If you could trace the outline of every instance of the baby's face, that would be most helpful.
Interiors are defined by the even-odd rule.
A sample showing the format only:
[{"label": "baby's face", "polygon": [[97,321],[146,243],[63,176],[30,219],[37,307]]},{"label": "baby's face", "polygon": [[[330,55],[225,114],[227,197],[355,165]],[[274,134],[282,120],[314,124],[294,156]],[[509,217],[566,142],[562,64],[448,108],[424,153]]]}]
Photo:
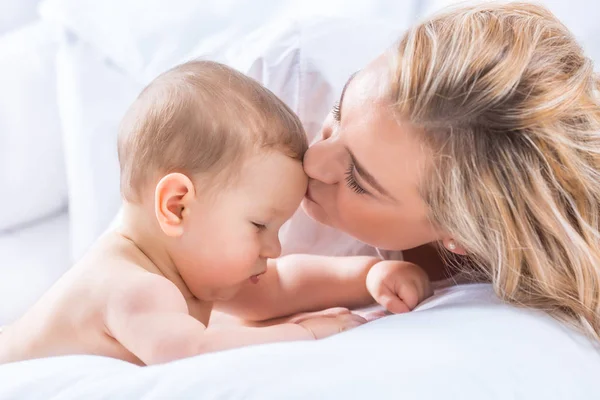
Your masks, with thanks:
[{"label": "baby's face", "polygon": [[203,188],[197,187],[198,198],[185,224],[184,231],[176,262],[187,285],[197,298],[210,301],[231,299],[243,285],[257,283],[266,269],[266,259],[280,256],[281,248],[278,236],[281,225],[290,218],[298,207],[306,192],[307,179],[300,162],[276,151],[271,151],[255,156],[246,161],[237,177],[238,182],[211,196],[202,196]]}]

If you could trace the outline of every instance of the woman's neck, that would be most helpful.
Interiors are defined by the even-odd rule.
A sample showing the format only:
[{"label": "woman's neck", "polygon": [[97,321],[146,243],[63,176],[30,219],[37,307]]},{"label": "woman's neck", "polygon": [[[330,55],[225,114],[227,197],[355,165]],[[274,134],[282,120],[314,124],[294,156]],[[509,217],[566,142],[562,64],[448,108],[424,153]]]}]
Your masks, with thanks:
[{"label": "woman's neck", "polygon": [[428,244],[412,249],[403,251],[404,260],[418,265],[426,271],[431,281],[437,281],[447,279],[453,275],[451,268],[447,265],[443,261],[438,250],[435,245]]}]

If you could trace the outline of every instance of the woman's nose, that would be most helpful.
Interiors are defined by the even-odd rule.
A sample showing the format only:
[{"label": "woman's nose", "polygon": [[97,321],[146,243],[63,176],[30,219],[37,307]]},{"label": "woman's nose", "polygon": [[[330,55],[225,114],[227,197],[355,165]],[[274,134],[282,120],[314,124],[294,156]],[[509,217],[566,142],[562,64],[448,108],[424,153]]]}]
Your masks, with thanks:
[{"label": "woman's nose", "polygon": [[331,137],[331,133],[323,132],[323,139],[313,144],[306,152],[304,158],[304,169],[309,178],[328,184],[335,184],[339,181],[344,172],[344,168],[341,162],[343,148],[341,146],[334,137]]}]

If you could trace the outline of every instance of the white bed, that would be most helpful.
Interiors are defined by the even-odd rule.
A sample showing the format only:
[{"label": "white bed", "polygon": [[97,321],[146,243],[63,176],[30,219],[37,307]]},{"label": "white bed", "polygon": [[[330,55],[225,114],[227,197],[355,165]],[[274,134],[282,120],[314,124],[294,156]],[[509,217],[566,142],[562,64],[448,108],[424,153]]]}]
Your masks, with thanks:
[{"label": "white bed", "polygon": [[[0,325],[12,321],[48,288],[109,224],[119,206],[115,136],[117,123],[132,98],[156,74],[179,61],[201,56],[223,61],[256,78],[283,99],[300,116],[310,135],[314,135],[348,76],[391,43],[409,24],[453,0],[355,0],[262,1],[174,0],[44,0],[40,18],[34,19],[37,0],[4,0],[19,16],[22,26],[17,30],[16,17],[0,19],[0,129],[0,185],[9,196],[0,197]],[[81,356],[39,360],[0,366],[0,398],[34,398],[86,399],[103,398],[301,399],[332,398],[457,399],[600,399],[600,352],[586,340],[542,314],[500,305],[486,285],[460,286],[438,293],[415,313],[386,318],[327,340],[261,346],[207,355],[156,367],[141,368],[111,359]],[[584,0],[544,0],[583,42],[587,53],[600,62],[599,28],[600,4]]]},{"label": "white bed", "polygon": [[154,367],[140,367],[107,358],[81,356],[36,360],[0,366],[0,398],[121,399],[162,399],[171,398],[280,400],[285,399],[478,399],[540,399],[591,400],[600,396],[600,353],[584,338],[564,328],[553,320],[539,313],[521,310],[499,304],[488,285],[472,285],[451,288],[440,292],[413,313],[385,318],[322,341],[288,343],[258,346],[206,355]]}]

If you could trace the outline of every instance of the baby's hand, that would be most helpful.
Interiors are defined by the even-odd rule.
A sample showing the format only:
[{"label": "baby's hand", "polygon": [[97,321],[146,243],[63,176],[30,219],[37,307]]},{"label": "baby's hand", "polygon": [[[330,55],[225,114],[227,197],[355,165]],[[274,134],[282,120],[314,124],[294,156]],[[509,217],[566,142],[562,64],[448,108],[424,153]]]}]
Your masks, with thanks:
[{"label": "baby's hand", "polygon": [[367,289],[376,301],[392,313],[403,313],[408,312],[415,308],[422,301],[433,294],[429,279],[426,273],[417,265],[408,262],[391,260],[389,261],[382,261],[374,265],[368,273],[366,280]]},{"label": "baby's hand", "polygon": [[347,309],[343,308],[334,308],[315,313],[307,313],[295,316],[287,322],[299,324],[309,331],[313,335],[315,339],[321,339],[359,326],[367,322],[364,318],[351,312]]}]

